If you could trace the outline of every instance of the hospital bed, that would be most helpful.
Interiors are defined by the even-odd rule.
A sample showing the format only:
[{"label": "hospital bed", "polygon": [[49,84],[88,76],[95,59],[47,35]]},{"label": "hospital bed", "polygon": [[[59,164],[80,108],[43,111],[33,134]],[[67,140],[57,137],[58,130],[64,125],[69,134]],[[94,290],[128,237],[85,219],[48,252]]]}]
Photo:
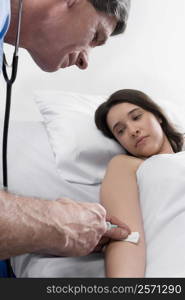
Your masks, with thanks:
[{"label": "hospital bed", "polygon": [[[54,113],[51,108],[57,102],[48,102],[46,94],[41,102],[37,101],[40,111],[46,115],[44,121],[35,122],[11,121],[10,125],[8,155],[8,163],[9,189],[13,192],[22,195],[39,197],[50,200],[62,197],[68,197],[78,201],[98,202],[99,198],[100,181],[105,171],[105,167],[109,159],[122,151],[118,146],[113,145],[112,149],[102,165],[101,172],[98,170],[99,174],[98,178],[91,178],[92,165],[85,174],[83,167],[90,159],[86,152],[84,161],[80,164],[80,154],[75,153],[76,162],[73,170],[73,159],[64,166],[64,173],[62,173],[61,160],[57,158],[58,153],[55,142],[56,135],[52,137],[51,131],[56,129],[50,118],[59,119],[60,110],[58,106]],[[40,255],[32,253],[18,256],[11,258],[11,264],[16,277],[105,277],[104,266],[104,258],[102,253],[95,253],[82,257],[59,257],[48,255]],[[69,103],[68,111],[73,117],[78,115],[76,111],[80,108],[80,104],[74,109],[74,101],[60,103],[62,115]],[[91,113],[83,108],[83,113],[88,115],[88,120],[91,115],[93,122],[94,109],[101,100],[100,98],[91,108]],[[60,98],[61,95],[55,94],[52,99]],[[65,115],[63,115],[58,125],[65,120]],[[66,170],[71,168],[71,180],[69,174]],[[62,97],[69,97],[65,92]],[[70,116],[66,113],[67,121],[72,122],[67,118]],[[70,144],[72,136],[68,135]],[[70,150],[66,148],[66,144],[64,144],[65,151]],[[64,136],[64,140],[60,143],[67,141]],[[74,139],[74,143],[80,142]],[[2,171],[0,179],[2,183]],[[85,139],[88,144],[90,140]],[[78,169],[81,176],[78,176]],[[103,138],[99,132],[99,137]],[[69,153],[65,152],[66,157]],[[91,106],[92,102],[88,103]],[[147,275],[150,276],[150,271]],[[50,112],[48,118],[48,111]],[[102,154],[98,148],[99,153]],[[84,175],[84,182],[82,179]],[[82,133],[83,141],[84,137]]]}]

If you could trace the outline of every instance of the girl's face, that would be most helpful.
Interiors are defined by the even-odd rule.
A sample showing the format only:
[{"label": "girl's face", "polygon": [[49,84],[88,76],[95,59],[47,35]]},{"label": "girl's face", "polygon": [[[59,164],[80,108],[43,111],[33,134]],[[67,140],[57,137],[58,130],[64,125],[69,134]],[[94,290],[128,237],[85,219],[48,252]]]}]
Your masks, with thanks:
[{"label": "girl's face", "polygon": [[162,129],[160,124],[161,120],[156,118],[153,114],[134,104],[128,103],[121,103],[112,107],[108,113],[107,118],[107,123],[111,131],[115,137],[119,142],[128,152],[137,157],[144,159],[153,155],[163,153],[173,153],[173,150],[167,138]]}]

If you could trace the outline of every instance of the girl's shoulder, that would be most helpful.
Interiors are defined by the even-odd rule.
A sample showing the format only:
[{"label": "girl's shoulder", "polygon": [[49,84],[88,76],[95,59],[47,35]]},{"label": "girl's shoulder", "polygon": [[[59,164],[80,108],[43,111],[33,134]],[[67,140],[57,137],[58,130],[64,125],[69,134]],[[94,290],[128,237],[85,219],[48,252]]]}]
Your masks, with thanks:
[{"label": "girl's shoulder", "polygon": [[146,160],[142,159],[136,157],[125,154],[121,154],[116,156],[111,159],[110,164],[122,164],[122,165],[127,167],[127,168],[131,169],[136,172],[139,167],[139,166]]}]

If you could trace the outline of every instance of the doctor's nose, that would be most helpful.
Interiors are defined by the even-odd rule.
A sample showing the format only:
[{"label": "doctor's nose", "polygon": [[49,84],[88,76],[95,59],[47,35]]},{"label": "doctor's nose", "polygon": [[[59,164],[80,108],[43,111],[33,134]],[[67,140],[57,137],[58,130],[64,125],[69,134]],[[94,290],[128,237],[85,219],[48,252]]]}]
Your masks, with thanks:
[{"label": "doctor's nose", "polygon": [[78,56],[76,64],[78,68],[83,69],[87,69],[88,65],[89,56],[88,53],[80,52],[79,56]]}]

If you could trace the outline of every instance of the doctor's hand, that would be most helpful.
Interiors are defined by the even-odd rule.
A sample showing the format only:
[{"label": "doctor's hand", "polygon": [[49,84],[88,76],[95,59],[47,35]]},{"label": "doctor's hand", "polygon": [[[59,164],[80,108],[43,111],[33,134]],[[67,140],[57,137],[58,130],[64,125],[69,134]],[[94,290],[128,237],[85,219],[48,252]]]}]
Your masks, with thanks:
[{"label": "doctor's hand", "polygon": [[63,256],[83,256],[88,254],[92,252],[102,237],[103,235],[114,238],[119,238],[121,234],[119,231],[112,230],[107,234],[106,213],[104,207],[97,203],[77,202],[67,198],[62,198],[53,201],[49,201],[49,228],[51,228],[51,232],[48,236],[46,242],[46,248],[42,251],[56,255]]}]

